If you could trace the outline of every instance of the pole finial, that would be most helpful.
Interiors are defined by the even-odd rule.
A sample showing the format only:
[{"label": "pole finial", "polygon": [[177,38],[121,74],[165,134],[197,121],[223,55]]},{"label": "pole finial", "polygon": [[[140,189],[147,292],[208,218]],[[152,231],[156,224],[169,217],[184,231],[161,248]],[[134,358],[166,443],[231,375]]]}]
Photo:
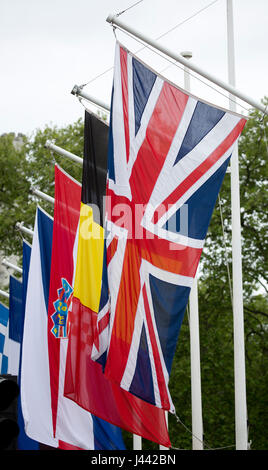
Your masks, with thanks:
[{"label": "pole finial", "polygon": [[181,54],[184,58],[188,59],[192,58],[192,52],[190,51],[182,51]]},{"label": "pole finial", "polygon": [[113,23],[113,22],[115,15],[111,13],[107,16],[106,21],[109,23]]}]

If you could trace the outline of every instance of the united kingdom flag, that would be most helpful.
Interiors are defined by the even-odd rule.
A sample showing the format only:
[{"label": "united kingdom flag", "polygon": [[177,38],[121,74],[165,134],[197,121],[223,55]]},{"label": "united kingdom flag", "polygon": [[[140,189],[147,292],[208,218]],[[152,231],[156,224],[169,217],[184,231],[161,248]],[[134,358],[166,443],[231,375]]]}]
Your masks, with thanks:
[{"label": "united kingdom flag", "polygon": [[106,200],[106,251],[102,294],[98,324],[98,333],[91,357],[102,363],[106,377],[120,385],[125,390],[158,407],[174,412],[174,408],[168,387],[168,382],[177,341],[193,280],[197,269],[209,223],[216,200],[234,145],[247,121],[243,117],[203,102],[165,80],[117,43],[116,48],[110,127],[108,173]]}]

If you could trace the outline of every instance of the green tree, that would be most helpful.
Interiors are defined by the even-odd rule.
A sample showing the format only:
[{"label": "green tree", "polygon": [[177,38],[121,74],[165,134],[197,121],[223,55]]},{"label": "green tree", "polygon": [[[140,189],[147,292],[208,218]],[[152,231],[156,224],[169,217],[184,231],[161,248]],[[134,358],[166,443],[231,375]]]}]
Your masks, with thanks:
[{"label": "green tree", "polygon": [[[53,206],[49,203],[33,194],[30,188],[34,187],[54,197],[54,163],[56,162],[66,171],[76,179],[81,182],[82,169],[80,165],[70,161],[53,153],[44,147],[47,141],[53,141],[59,146],[79,156],[83,156],[83,136],[84,128],[82,118],[74,123],[62,128],[46,126],[44,130],[37,129],[31,136],[21,136],[18,146],[17,137],[12,133],[0,136],[0,161],[1,181],[0,204],[0,243],[2,256],[16,255],[18,260],[17,264],[22,265],[22,235],[16,227],[16,223],[23,221],[26,227],[33,229],[37,202],[53,217]],[[31,242],[31,238],[23,233],[24,238]],[[2,284],[0,288],[4,290],[9,287]]]},{"label": "green tree", "polygon": [[22,135],[19,145],[14,133],[11,133],[0,136],[0,172],[1,176],[0,191],[0,229],[1,251],[5,256],[18,253],[21,248],[21,240],[15,226],[17,221],[24,220],[27,225],[31,219],[31,203],[29,197],[30,183],[27,172],[28,171],[26,155],[26,148],[27,138]]}]

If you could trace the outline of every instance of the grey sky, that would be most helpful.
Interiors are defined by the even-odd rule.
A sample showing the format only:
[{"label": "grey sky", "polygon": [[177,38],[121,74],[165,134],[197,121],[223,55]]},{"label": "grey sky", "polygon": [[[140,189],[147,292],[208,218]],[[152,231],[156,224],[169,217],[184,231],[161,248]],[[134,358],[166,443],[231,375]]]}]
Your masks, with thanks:
[{"label": "grey sky", "polygon": [[[31,0],[0,0],[0,55],[1,59],[0,90],[1,111],[0,116],[0,134],[7,132],[23,132],[29,135],[37,128],[53,124],[61,126],[72,122],[84,114],[84,108],[70,92],[74,84],[82,85],[113,66],[115,39],[112,28],[105,20],[109,13],[117,13],[135,3],[135,0]],[[268,93],[267,80],[268,70],[267,54],[268,32],[267,24],[268,12],[268,0],[233,0],[234,10],[236,73],[236,86],[246,94],[259,101]],[[192,62],[227,82],[226,7],[226,0],[218,0],[217,2],[161,39],[161,43],[176,51],[191,50],[193,54]],[[122,15],[121,19],[134,26],[151,37],[156,38],[212,2],[212,0],[145,0]],[[138,55],[151,66],[179,85],[183,87],[183,74],[180,68],[174,67],[165,68],[170,64],[151,52],[143,51]],[[85,87],[89,93],[109,103],[112,83],[112,70]],[[191,77],[191,91],[204,99],[228,108],[228,100]],[[142,46],[118,30],[116,37],[135,53]]]}]

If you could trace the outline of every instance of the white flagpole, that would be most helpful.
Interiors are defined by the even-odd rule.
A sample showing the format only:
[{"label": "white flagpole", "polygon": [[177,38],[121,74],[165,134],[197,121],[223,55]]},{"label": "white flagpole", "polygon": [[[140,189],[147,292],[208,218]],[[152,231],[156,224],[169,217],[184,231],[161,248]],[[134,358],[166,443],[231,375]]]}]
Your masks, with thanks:
[{"label": "white flagpole", "polygon": [[23,271],[22,268],[19,267],[9,262],[5,259],[2,262],[2,264],[13,269],[21,274],[22,274]]},{"label": "white flagpole", "polygon": [[17,228],[23,232],[31,236],[33,236],[33,234],[34,232],[30,229],[24,226],[23,223],[24,222],[17,222],[16,225]]},{"label": "white flagpole", "polygon": [[192,411],[192,446],[193,450],[203,450],[203,429],[202,406],[201,376],[200,359],[200,349],[199,326],[198,294],[198,286],[197,273],[193,281],[193,283],[190,294],[189,301],[190,332],[191,365],[191,389]]},{"label": "white flagpole", "polygon": [[[190,339],[191,361],[191,389],[192,411],[192,446],[193,450],[203,450],[203,430],[202,407],[201,377],[200,364],[200,351],[199,328],[198,290],[197,274],[196,273],[190,293],[189,301],[190,321]],[[188,72],[188,67],[184,66],[184,87],[186,91],[190,92],[190,76]],[[192,56],[192,52],[186,51],[181,53],[183,57],[189,60]]]},{"label": "white flagpole", "polygon": [[31,189],[32,193],[46,201],[52,203],[50,204],[54,204],[55,200],[54,198],[39,190],[33,187]]},{"label": "white flagpole", "polygon": [[141,450],[142,448],[142,437],[138,435],[134,434],[133,435],[133,449],[136,450]]},{"label": "white flagpole", "polygon": [[79,85],[75,85],[72,90],[71,93],[75,95],[75,96],[79,96],[83,98],[84,98],[90,102],[94,103],[97,106],[109,112],[110,112],[110,108],[108,104],[102,101],[101,100],[91,96],[87,92],[83,91],[83,88],[78,86]]},{"label": "white flagpole", "polygon": [[8,299],[9,299],[9,294],[6,292],[2,290],[0,290],[0,295]]},{"label": "white flagpole", "polygon": [[[233,272],[232,276],[233,280],[233,314],[234,336],[234,365],[235,387],[235,416],[236,438],[236,450],[247,450],[248,446],[247,423],[246,386],[245,361],[244,330],[243,295],[242,272],[241,228],[240,221],[240,203],[239,180],[239,170],[238,145],[236,142],[231,159],[231,197],[232,219],[232,262]],[[233,7],[232,0],[227,0],[227,34],[228,56],[228,70],[229,82],[233,87],[235,83],[234,35],[233,18]],[[234,96],[230,95],[230,109],[233,111],[237,110]]]},{"label": "white flagpole", "polygon": [[70,152],[65,150],[49,141],[47,141],[44,147],[52,151],[53,151],[59,155],[60,155],[78,163],[81,165],[83,165],[83,158],[80,157]]},{"label": "white flagpole", "polygon": [[150,38],[124,22],[115,15],[109,14],[106,21],[128,32],[135,37],[139,38],[144,42],[150,45],[155,49],[161,52],[197,73],[215,84],[220,87],[254,107],[260,110],[268,116],[268,111],[265,106],[248,96],[244,93],[237,89],[233,86],[212,75],[191,62],[190,64],[187,64],[187,59],[183,58],[181,54],[178,54],[169,49],[158,42]]}]

